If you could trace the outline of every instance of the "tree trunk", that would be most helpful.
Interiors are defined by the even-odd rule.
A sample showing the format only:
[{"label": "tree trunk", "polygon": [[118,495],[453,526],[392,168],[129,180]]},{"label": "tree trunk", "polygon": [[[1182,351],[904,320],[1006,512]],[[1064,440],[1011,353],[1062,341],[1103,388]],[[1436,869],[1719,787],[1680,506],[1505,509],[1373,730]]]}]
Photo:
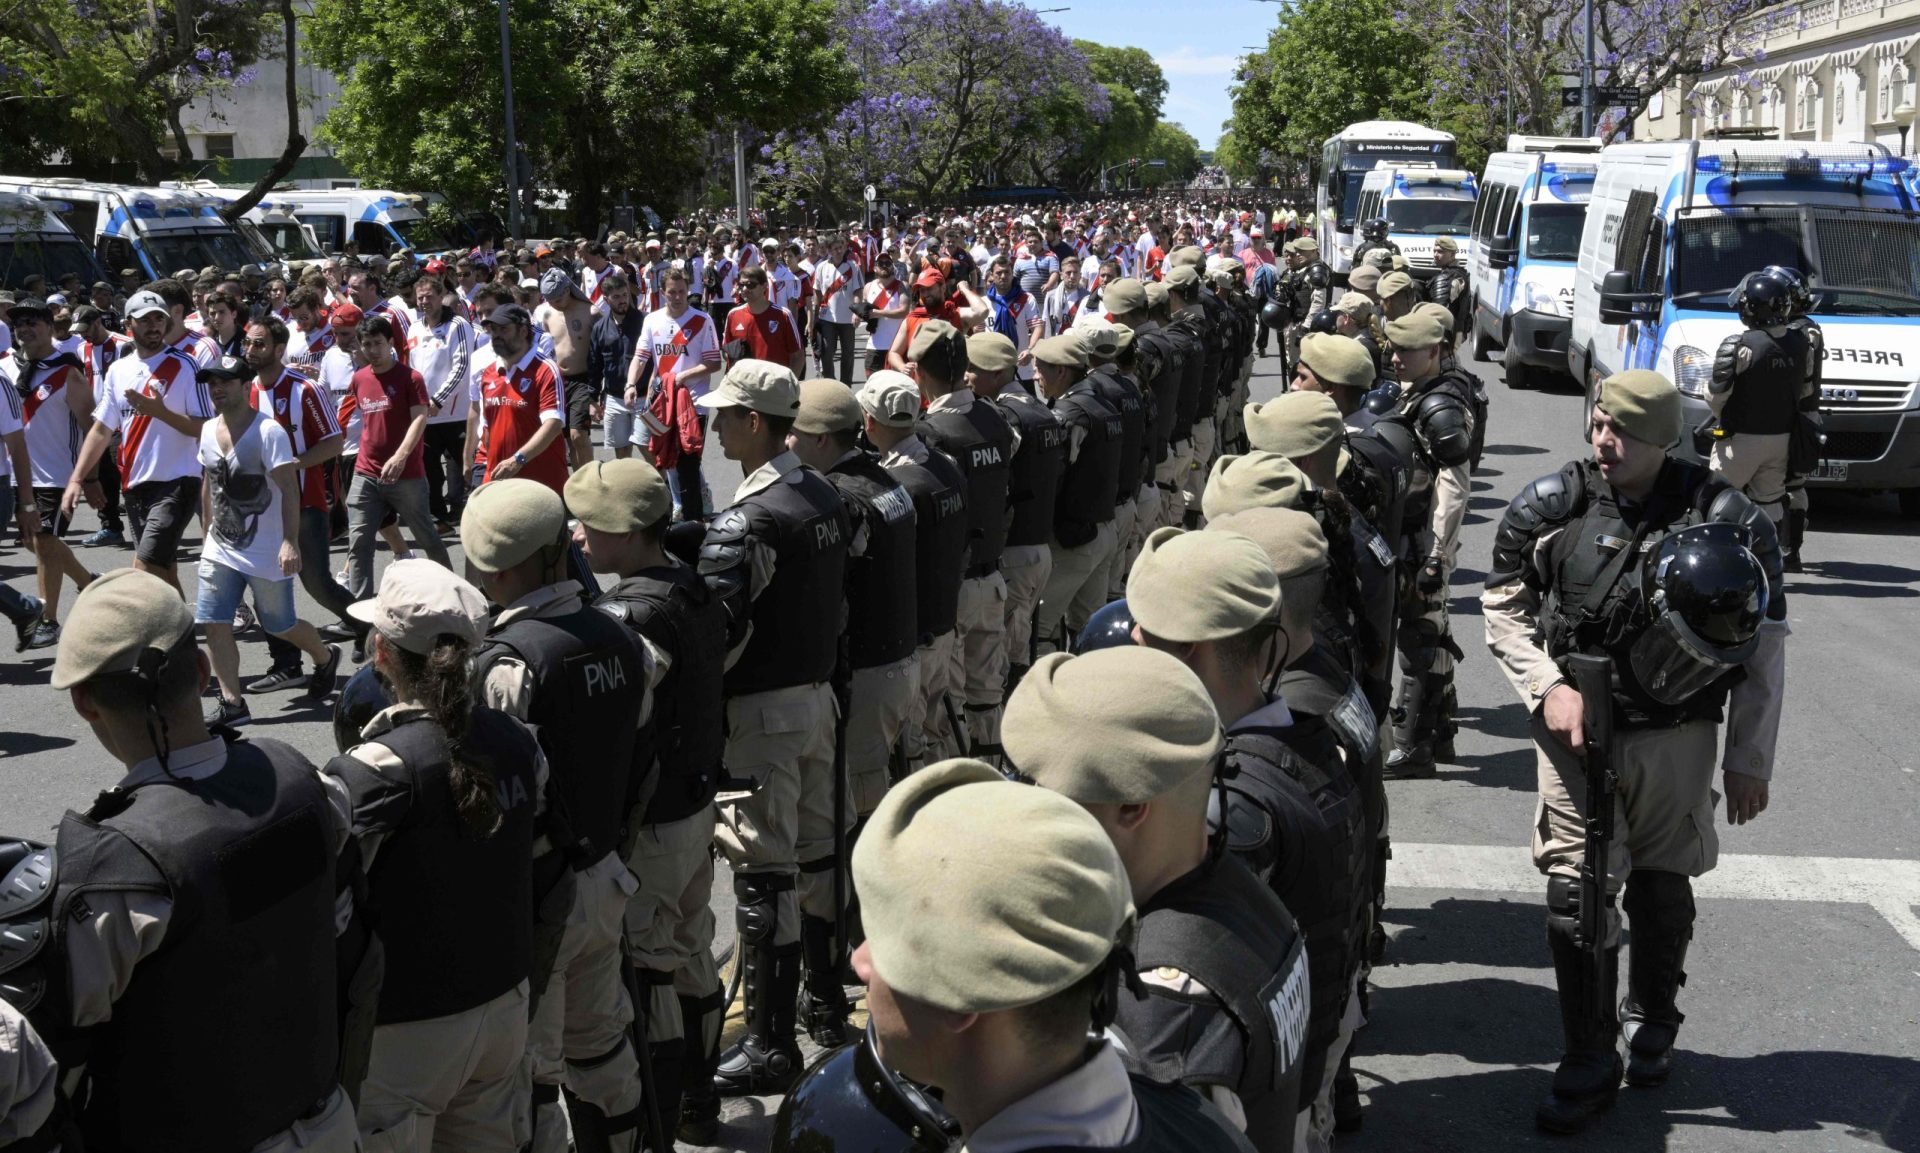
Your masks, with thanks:
[{"label": "tree trunk", "polygon": [[287,144],[274,163],[245,194],[222,210],[221,217],[231,223],[253,208],[273,186],[290,174],[307,146],[307,140],[299,130],[297,67],[297,31],[293,0],[279,0],[283,29],[284,89],[288,130]]}]

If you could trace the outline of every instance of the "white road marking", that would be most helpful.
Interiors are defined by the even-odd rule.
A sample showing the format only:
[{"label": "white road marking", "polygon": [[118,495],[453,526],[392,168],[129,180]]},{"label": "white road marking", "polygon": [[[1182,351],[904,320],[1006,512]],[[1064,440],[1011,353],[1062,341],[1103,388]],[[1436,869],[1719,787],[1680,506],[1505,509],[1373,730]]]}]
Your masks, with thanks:
[{"label": "white road marking", "polygon": [[[1695,881],[1695,894],[1702,899],[1800,901],[1867,904],[1883,916],[1911,947],[1920,952],[1920,918],[1913,910],[1920,902],[1920,860],[1721,854],[1716,869]],[[1389,888],[1403,887],[1532,894],[1544,898],[1544,878],[1533,865],[1529,849],[1518,847],[1404,843],[1395,841],[1387,876]]]}]

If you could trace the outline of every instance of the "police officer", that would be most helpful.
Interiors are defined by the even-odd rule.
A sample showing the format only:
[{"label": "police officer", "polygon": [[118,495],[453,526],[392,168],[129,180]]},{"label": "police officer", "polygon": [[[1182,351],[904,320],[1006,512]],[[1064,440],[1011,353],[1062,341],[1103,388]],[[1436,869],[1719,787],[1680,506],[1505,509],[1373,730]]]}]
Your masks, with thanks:
[{"label": "police officer", "polygon": [[1432,315],[1413,315],[1389,322],[1385,330],[1394,350],[1394,366],[1403,386],[1391,412],[1410,433],[1418,456],[1412,486],[1414,493],[1430,495],[1427,518],[1405,542],[1412,587],[1401,595],[1399,645],[1402,680],[1395,714],[1394,747],[1385,764],[1388,779],[1433,776],[1436,760],[1453,757],[1454,710],[1453,663],[1463,655],[1449,633],[1447,591],[1470,489],[1469,463],[1473,439],[1472,379],[1462,369],[1445,361],[1446,327]]},{"label": "police officer", "polygon": [[[1220,362],[1219,336],[1203,302],[1200,275],[1188,264],[1172,266],[1163,278],[1169,293],[1170,325],[1188,336],[1188,378],[1184,380],[1180,399],[1181,415],[1188,421],[1189,467],[1183,472],[1181,483],[1185,502],[1182,523],[1197,528],[1199,499],[1218,444],[1214,407]],[[1202,365],[1196,377],[1192,370],[1195,359]]]},{"label": "police officer", "polygon": [[[1620,921],[1611,904],[1619,890],[1633,941],[1624,1016],[1630,1085],[1663,1084],[1682,1015],[1675,1004],[1695,915],[1691,881],[1717,862],[1712,770],[1719,761],[1730,824],[1744,824],[1766,809],[1784,688],[1786,615],[1780,556],[1771,518],[1721,476],[1667,454],[1681,433],[1681,400],[1673,385],[1657,373],[1635,369],[1608,377],[1600,387],[1589,436],[1593,455],[1531,483],[1511,502],[1499,527],[1482,602],[1489,647],[1532,714],[1541,796],[1533,860],[1547,876],[1548,934],[1560,996],[1566,1051],[1536,1120],[1552,1132],[1579,1131],[1614,1100],[1622,1074],[1614,1007]],[[1589,709],[1612,711],[1611,768],[1620,783],[1612,801],[1615,831],[1604,873],[1603,908],[1584,910],[1596,924],[1596,940],[1583,940],[1580,871],[1584,859],[1588,748],[1582,714]],[[1606,702],[1588,702],[1568,676],[1567,657],[1582,653],[1612,655],[1615,690]],[[1728,742],[1721,752],[1718,725],[1725,718]]]},{"label": "police officer", "polygon": [[[843,765],[838,768],[850,796],[851,820],[875,808],[889,783],[890,767],[915,699],[919,698],[916,515],[912,497],[858,440],[864,429],[864,412],[848,387],[834,380],[820,379],[800,382],[800,406],[785,444],[805,465],[823,474],[840,495],[851,527],[845,570],[848,617],[838,687],[844,713]],[[838,923],[833,915],[822,917],[802,911],[801,932],[806,991],[802,999],[802,1023],[817,1043],[830,1049],[844,1043],[847,1006],[840,980],[845,943],[837,939]]]},{"label": "police officer", "polygon": [[45,945],[8,954],[4,986],[61,1063],[63,1123],[44,1132],[67,1147],[348,1151],[358,1147],[353,1110],[340,1080],[341,1022],[336,1010],[335,878],[358,870],[340,857],[349,831],[348,799],[295,750],[272,739],[242,741],[207,730],[198,701],[210,667],[194,638],[193,614],[172,587],[150,573],[125,568],[95,578],[70,609],[51,677],[124,771],[87,811],[64,816],[52,848],[17,841],[0,848],[9,895],[3,935]]},{"label": "police officer", "polygon": [[[527,1043],[534,1064],[534,1150],[564,1150],[569,1119],[577,1146],[631,1150],[643,1114],[637,1057],[628,1035],[633,1013],[622,968],[621,921],[636,884],[620,856],[634,743],[647,700],[648,658],[628,631],[589,606],[570,572],[567,514],[558,493],[541,482],[515,478],[483,485],[471,495],[461,517],[462,548],[489,599],[503,606],[475,660],[485,703],[535,727],[549,767],[548,798],[534,860],[534,899],[538,917],[532,978],[534,1002]],[[559,1097],[565,1084],[568,1117],[560,1116]]]},{"label": "police officer", "polygon": [[726,675],[727,772],[752,784],[752,792],[720,809],[719,842],[733,869],[737,927],[745,970],[747,1031],[721,1058],[714,1083],[722,1096],[783,1091],[801,1070],[793,1032],[802,960],[800,917],[834,921],[836,814],[851,819],[845,804],[836,804],[835,731],[838,707],[831,687],[846,619],[845,568],[853,527],[836,489],[787,448],[786,438],[800,409],[799,384],[787,367],[748,358],[733,364],[720,385],[697,402],[710,410],[723,450],[746,473],[732,504],[709,524],[699,560],[702,575],[728,603],[736,650]]},{"label": "police officer", "polygon": [[1149,431],[1149,401],[1130,369],[1132,360],[1133,330],[1095,315],[1075,325],[1090,358],[1088,379],[1102,399],[1121,416],[1121,434],[1115,514],[1115,553],[1108,567],[1107,599],[1114,599],[1124,587],[1126,573],[1144,537],[1137,515],[1139,494],[1143,477],[1147,476],[1150,455],[1145,442]]},{"label": "police officer", "polygon": [[488,624],[481,592],[438,564],[421,559],[395,562],[383,573],[377,598],[350,606],[352,616],[371,625],[370,664],[391,688],[392,703],[379,711],[325,768],[353,799],[353,832],[367,880],[366,898],[385,952],[368,1073],[358,1101],[358,1122],[365,1149],[411,1151],[439,1144],[506,1153],[520,1150],[531,1136],[527,1042],[533,918],[532,859],[535,821],[548,774],[538,743],[526,727],[497,710],[476,704],[469,660]]},{"label": "police officer", "polygon": [[1176,297],[1164,279],[1145,283],[1143,291],[1148,300],[1149,314],[1158,323],[1159,341],[1168,348],[1168,361],[1160,396],[1171,399],[1174,414],[1168,429],[1170,455],[1166,470],[1168,488],[1160,484],[1163,503],[1162,525],[1177,526],[1185,522],[1195,462],[1193,426],[1199,413],[1205,366],[1205,352],[1199,317],[1177,317],[1177,310],[1185,308],[1185,296]]},{"label": "police officer", "polygon": [[[1102,826],[1080,806],[1053,792],[1007,781],[981,762],[955,759],[933,766],[896,787],[877,810],[853,856],[855,883],[873,929],[853,960],[868,988],[872,1019],[867,1039],[819,1063],[782,1106],[771,1146],[778,1153],[821,1148],[945,1148],[958,1140],[1011,1153],[1058,1148],[1067,1135],[1079,1148],[1134,1153],[1236,1153],[1253,1148],[1217,1109],[1191,1090],[1129,1072],[1119,1045],[1108,1035],[1136,924],[1127,871]],[[939,1090],[940,1107],[901,1083],[903,1076]]]},{"label": "police officer", "polygon": [[644,1000],[639,1006],[656,1096],[653,1109],[668,1135],[685,1123],[686,1141],[712,1141],[718,1102],[710,1087],[721,1023],[723,993],[711,950],[716,924],[709,904],[713,881],[712,843],[725,740],[723,682],[727,637],[726,609],[690,564],[680,562],[665,547],[672,506],[665,478],[641,458],[594,462],[570,475],[563,495],[576,521],[575,541],[594,568],[620,578],[594,605],[632,631],[653,660],[647,722],[637,735],[626,797],[628,843],[621,848],[638,887],[628,902],[624,923],[626,949]]},{"label": "police officer", "polygon": [[1434,242],[1434,259],[1435,271],[1425,284],[1426,299],[1446,309],[1451,317],[1450,330],[1455,333],[1465,331],[1469,318],[1468,314],[1470,279],[1467,269],[1458,263],[1458,242],[1450,236],[1441,236]]},{"label": "police officer", "polygon": [[[1139,643],[1174,654],[1201,679],[1226,727],[1227,826],[1271,830],[1251,844],[1228,843],[1293,913],[1306,940],[1312,1000],[1295,1128],[1295,1147],[1327,1149],[1332,1125],[1331,1086],[1346,1041],[1358,1021],[1356,988],[1370,892],[1366,879],[1372,856],[1360,801],[1330,729],[1320,718],[1295,719],[1285,699],[1267,691],[1271,678],[1311,636],[1292,636],[1283,629],[1281,571],[1321,562],[1314,552],[1325,548],[1311,517],[1293,510],[1256,509],[1223,518],[1204,533],[1156,532],[1129,578],[1127,601]],[[1240,534],[1247,527],[1261,534],[1260,542]]]},{"label": "police officer", "polygon": [[1708,390],[1708,405],[1717,419],[1709,457],[1710,467],[1766,511],[1778,527],[1785,519],[1788,447],[1805,387],[1814,350],[1804,330],[1792,326],[1793,289],[1784,277],[1761,272],[1748,275],[1730,296],[1729,305],[1736,309],[1747,330],[1727,337],[1718,349]]},{"label": "police officer", "polygon": [[1410,275],[1403,271],[1389,271],[1380,276],[1377,289],[1383,320],[1388,322],[1405,317],[1421,302],[1418,286]]},{"label": "police officer", "polygon": [[1036,378],[1041,394],[1068,433],[1064,462],[1056,498],[1051,539],[1052,569],[1042,593],[1035,625],[1036,646],[1047,653],[1065,648],[1065,638],[1077,634],[1088,616],[1107,600],[1108,572],[1116,550],[1115,511],[1124,438],[1124,418],[1103,399],[1086,373],[1088,362],[1085,344],[1078,335],[1071,333],[1041,340],[1035,347]]},{"label": "police officer", "polygon": [[1359,229],[1361,238],[1353,253],[1352,264],[1358,266],[1371,263],[1376,252],[1385,254],[1389,258],[1400,254],[1400,249],[1390,238],[1390,224],[1385,218],[1373,218],[1362,222]]},{"label": "police officer", "polygon": [[[1000,567],[1009,525],[1009,466],[1018,445],[1016,432],[967,386],[968,344],[962,333],[944,321],[927,321],[914,333],[907,355],[926,406],[917,430],[924,441],[953,459],[966,477],[969,550],[958,605],[958,638],[946,684],[963,699],[967,730],[929,743],[965,740],[968,748],[981,755],[998,754],[999,720],[1009,662],[1006,628],[1007,583]],[[943,710],[931,720],[938,727],[947,719]]]},{"label": "police officer", "polygon": [[1046,403],[1014,379],[1016,353],[1012,341],[1001,334],[985,331],[967,337],[968,384],[977,397],[989,402],[1014,432],[1015,446],[1008,473],[1009,522],[1000,564],[1007,590],[1004,612],[1009,685],[1017,683],[1034,660],[1036,635],[1034,624],[1041,597],[1053,570],[1051,539],[1060,476],[1064,470],[1068,431]]},{"label": "police officer", "polygon": [[1223,741],[1215,708],[1197,677],[1169,653],[1123,645],[1074,655],[1043,656],[1010,699],[1005,726],[1008,759],[1020,774],[1085,806],[1113,839],[1141,908],[1135,963],[1145,994],[1121,998],[1116,1023],[1144,1065],[1205,1092],[1237,1119],[1258,1150],[1291,1150],[1300,1090],[1300,1060],[1310,1013],[1309,974],[1303,941],[1285,906],[1236,857],[1219,853],[1206,834],[1207,811]]},{"label": "police officer", "polygon": [[1784,278],[1789,285],[1792,308],[1789,327],[1804,334],[1809,346],[1806,378],[1799,397],[1797,421],[1789,445],[1783,548],[1786,572],[1802,572],[1801,552],[1809,518],[1810,504],[1806,486],[1809,475],[1824,455],[1823,420],[1820,409],[1823,393],[1824,334],[1820,325],[1809,316],[1814,298],[1805,278],[1795,269],[1774,265],[1765,270]]},{"label": "police officer", "polygon": [[1296,363],[1301,339],[1306,335],[1309,321],[1325,309],[1333,298],[1333,272],[1321,257],[1318,243],[1312,236],[1303,236],[1288,244],[1290,276],[1285,277],[1285,289],[1290,300],[1289,323],[1286,333],[1287,365],[1289,369]]},{"label": "police officer", "polygon": [[867,440],[876,448],[882,468],[912,496],[915,514],[915,611],[918,667],[917,692],[909,707],[902,738],[901,763],[895,766],[894,775],[924,767],[929,757],[929,717],[948,708],[959,599],[967,548],[966,479],[955,462],[944,453],[929,447],[915,431],[920,409],[919,389],[909,377],[889,369],[873,372],[857,394]]},{"label": "police officer", "polygon": [[[1182,367],[1177,361],[1172,337],[1164,329],[1164,313],[1156,318],[1146,284],[1130,279],[1110,285],[1106,294],[1107,315],[1111,322],[1131,330],[1131,372],[1145,398],[1148,419],[1144,436],[1146,460],[1136,500],[1136,538],[1165,523],[1166,495],[1179,495],[1172,474],[1173,426],[1177,416]],[[1115,576],[1123,588],[1125,571],[1115,571]],[[1156,283],[1157,293],[1164,299],[1167,290]]]}]

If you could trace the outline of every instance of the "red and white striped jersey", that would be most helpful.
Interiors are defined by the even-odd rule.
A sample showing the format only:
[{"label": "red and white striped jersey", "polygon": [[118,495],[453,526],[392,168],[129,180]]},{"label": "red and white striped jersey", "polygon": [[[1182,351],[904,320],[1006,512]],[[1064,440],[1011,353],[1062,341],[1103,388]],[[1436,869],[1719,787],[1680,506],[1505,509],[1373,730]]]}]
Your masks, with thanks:
[{"label": "red and white striped jersey", "polygon": [[208,390],[200,380],[193,360],[169,347],[151,357],[126,356],[109,366],[104,393],[92,415],[103,425],[122,434],[120,462],[124,487],[201,475],[198,439],[134,410],[125,398],[130,391],[163,398],[168,409],[203,422],[215,415]]}]

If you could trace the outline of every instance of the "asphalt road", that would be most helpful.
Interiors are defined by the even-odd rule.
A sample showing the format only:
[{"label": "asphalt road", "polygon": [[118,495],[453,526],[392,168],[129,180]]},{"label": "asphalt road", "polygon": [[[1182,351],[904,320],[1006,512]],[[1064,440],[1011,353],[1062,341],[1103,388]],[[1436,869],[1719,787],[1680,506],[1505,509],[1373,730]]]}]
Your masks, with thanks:
[{"label": "asphalt road", "polygon": [[[1722,867],[1703,881],[1675,1074],[1662,1090],[1628,1090],[1588,1143],[1616,1150],[1920,1149],[1920,743],[1911,660],[1920,647],[1920,523],[1899,519],[1890,497],[1817,499],[1806,573],[1787,580],[1792,630],[1789,686],[1771,807],[1756,824],[1720,829]],[[1493,399],[1485,466],[1476,477],[1454,589],[1453,629],[1469,656],[1459,671],[1460,760],[1431,781],[1391,783],[1392,833],[1401,853],[1389,872],[1388,963],[1375,973],[1374,1022],[1361,1034],[1355,1062],[1368,1103],[1364,1131],[1340,1143],[1355,1150],[1565,1148],[1535,1132],[1530,1117],[1559,1052],[1558,1024],[1542,920],[1543,884],[1526,857],[1534,809],[1534,763],[1523,710],[1483,647],[1477,596],[1501,508],[1520,487],[1580,452],[1580,397],[1572,390],[1516,393],[1503,386],[1496,363],[1482,368]],[[51,653],[3,654],[0,672],[0,832],[47,838],[66,806],[81,806],[119,776],[62,696],[47,689]],[[318,761],[333,752],[327,707],[300,707],[286,694],[253,700],[255,734],[286,740]],[[728,1106],[725,1148],[764,1150],[775,1101],[751,1098]],[[0,546],[0,579],[30,592],[31,558]],[[723,504],[740,476],[712,445],[707,476]],[[1279,391],[1278,360],[1264,360],[1255,375],[1256,398]],[[724,873],[714,892],[725,948],[731,935],[730,896]],[[265,671],[265,645],[242,638],[243,674]],[[82,551],[96,570],[129,564],[127,551]]]}]

